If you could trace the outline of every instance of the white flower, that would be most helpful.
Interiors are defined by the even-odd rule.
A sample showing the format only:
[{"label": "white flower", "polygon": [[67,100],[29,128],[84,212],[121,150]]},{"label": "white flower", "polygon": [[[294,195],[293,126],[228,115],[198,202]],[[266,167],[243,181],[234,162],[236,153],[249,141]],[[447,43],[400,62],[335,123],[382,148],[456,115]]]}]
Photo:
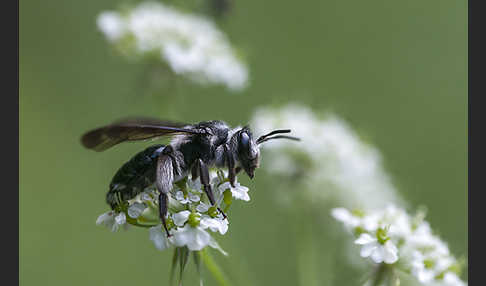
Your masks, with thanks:
[{"label": "white flower", "polygon": [[380,220],[381,216],[377,213],[373,213],[365,215],[363,211],[357,210],[356,209],[356,213],[360,213],[359,215],[355,214],[344,208],[335,208],[331,210],[331,215],[337,220],[342,222],[348,230],[355,230],[356,228],[360,228],[367,231],[372,232],[376,231],[380,225]]},{"label": "white flower", "polygon": [[157,196],[153,194],[153,190],[146,190],[140,194],[140,200],[143,202],[152,202],[152,203],[156,201],[156,198]]},{"label": "white flower", "polygon": [[151,227],[149,230],[149,234],[150,240],[152,240],[157,249],[161,250],[165,250],[171,246],[171,243],[169,238],[167,238],[167,234],[162,229],[162,225],[156,225],[158,226]]},{"label": "white flower", "polygon": [[360,211],[352,212],[344,208],[336,208],[331,211],[332,216],[343,223],[349,229],[361,234],[355,243],[362,246],[360,253],[361,257],[370,257],[375,263],[394,263],[400,257],[401,263],[395,265],[412,274],[418,281],[427,285],[466,285],[453,271],[460,271],[460,265],[450,253],[446,243],[432,233],[429,223],[423,220],[423,213],[419,211],[413,218],[408,215],[404,209],[391,205],[383,209],[365,212]]},{"label": "white flower", "polygon": [[463,286],[468,285],[460,279],[455,273],[450,272],[446,272],[444,275],[443,281],[440,281],[443,283],[440,283],[441,285],[446,286]]},{"label": "white flower", "polygon": [[209,246],[220,251],[224,255],[228,255],[210,235],[207,231],[202,228],[201,226],[193,227],[187,224],[182,228],[175,230],[172,242],[175,246],[181,247],[186,245],[190,251],[196,251],[201,250],[207,246]]},{"label": "white flower", "polygon": [[196,212],[197,211],[201,213],[204,213],[208,211],[210,207],[211,206],[203,202],[201,202],[201,204],[200,202],[196,208]]},{"label": "white flower", "polygon": [[185,204],[193,202],[197,202],[201,199],[200,198],[199,196],[192,193],[189,193],[186,197],[182,191],[178,191],[175,193],[175,197],[180,203]]},{"label": "white flower", "polygon": [[414,250],[412,256],[412,274],[417,277],[418,280],[423,283],[428,283],[432,282],[443,273],[447,272],[449,268],[456,262],[451,256],[442,254],[442,253],[434,251],[427,251],[425,254],[418,250]]},{"label": "white flower", "polygon": [[128,215],[132,218],[138,218],[146,208],[145,204],[137,202],[131,204],[128,209],[127,211]]},{"label": "white flower", "polygon": [[[121,226],[127,227],[129,223],[138,226],[142,225],[149,227],[149,237],[157,249],[162,250],[173,247],[187,247],[192,251],[197,251],[209,246],[219,251],[226,256],[227,254],[210,234],[216,232],[222,235],[227,234],[229,223],[216,209],[222,201],[223,197],[218,187],[221,181],[227,181],[227,172],[219,170],[218,174],[214,171],[210,172],[210,183],[215,193],[215,197],[219,196],[216,206],[209,205],[206,200],[202,201],[203,192],[199,183],[187,181],[187,196],[179,189],[175,188],[169,194],[169,198],[167,219],[170,235],[169,237],[160,223],[158,204],[158,192],[152,185],[120,207],[124,212],[110,211],[99,216],[96,223],[103,224],[115,232]],[[236,192],[248,192],[247,188],[238,184]],[[133,223],[133,219],[137,219],[137,223]],[[184,186],[178,186],[185,190]]]},{"label": "white flower", "polygon": [[247,201],[251,200],[248,194],[249,188],[241,185],[240,184],[239,182],[235,182],[235,187],[232,187],[230,183],[226,182],[222,184],[219,187],[220,192],[222,193],[229,188],[232,194],[232,197],[239,200]]},{"label": "white flower", "polygon": [[180,203],[185,204],[189,203],[189,199],[185,197],[183,192],[181,191],[176,191],[175,195],[176,201],[177,199]]},{"label": "white flower", "polygon": [[189,193],[188,196],[190,201],[193,202],[198,202],[200,201],[200,197],[199,196],[192,193]]},{"label": "white flower", "polygon": [[173,215],[173,220],[175,225],[176,224],[178,226],[183,226],[188,219],[191,212],[186,210],[179,212]]},{"label": "white flower", "polygon": [[275,129],[292,129],[292,135],[301,138],[300,142],[288,140],[273,140],[261,145],[266,154],[262,167],[272,173],[289,178],[301,178],[303,191],[295,192],[313,201],[320,200],[327,201],[332,200],[336,201],[342,206],[354,209],[372,210],[386,207],[390,203],[400,204],[402,200],[381,163],[381,155],[377,149],[364,142],[346,122],[334,114],[325,114],[321,117],[314,113],[311,109],[301,105],[290,104],[281,108],[260,108],[254,113],[251,125],[257,134],[264,134]]},{"label": "white flower", "polygon": [[418,251],[414,251],[413,255],[413,259],[411,263],[412,267],[412,274],[422,283],[427,283],[431,282],[434,278],[436,274],[435,268],[433,264],[434,262],[433,260],[427,261],[423,254],[422,253]]},{"label": "white flower", "polygon": [[203,215],[200,221],[200,226],[204,229],[208,228],[212,231],[214,232],[218,232],[223,235],[227,232],[228,228],[228,220],[223,218],[220,214],[216,219],[206,215]]},{"label": "white flower", "polygon": [[105,12],[100,14],[97,20],[97,24],[99,29],[103,32],[108,39],[113,42],[118,40],[127,32],[127,28],[125,23],[119,13],[113,12]]},{"label": "white flower", "polygon": [[117,231],[118,230],[120,226],[125,226],[126,224],[126,218],[125,213],[121,213],[117,214],[117,213],[113,211],[109,211],[105,213],[104,213],[97,218],[96,224],[98,225],[102,224],[108,228],[113,232]]},{"label": "white flower", "polygon": [[174,233],[173,237],[173,241],[174,245],[179,246],[177,247],[187,246],[189,250],[194,251],[201,250],[208,245],[211,239],[210,234],[200,227],[193,227],[187,224],[183,227],[177,229]]},{"label": "white flower", "polygon": [[[209,229],[214,232],[218,232],[222,234],[226,233],[228,229],[228,220],[219,215],[217,217],[213,218],[207,215],[203,215],[199,221],[199,226],[203,229]],[[177,213],[173,215],[173,220],[176,225],[180,227],[184,226],[184,225],[188,220],[191,212],[186,210]]]},{"label": "white flower", "polygon": [[388,239],[384,244],[380,243],[377,238],[370,235],[366,233],[362,233],[355,243],[363,246],[362,247],[360,254],[363,257],[370,257],[376,263],[380,263],[384,262],[388,264],[394,263],[398,260],[397,249],[395,245]]},{"label": "white flower", "polygon": [[202,193],[203,192],[203,188],[202,184],[201,184],[199,179],[193,180],[188,178],[187,183],[188,188],[195,192],[200,193]]},{"label": "white flower", "polygon": [[146,2],[140,4],[125,14],[114,12],[103,12],[98,19],[98,26],[110,41],[116,44],[125,37],[129,37],[135,40],[130,42],[132,46],[126,50],[134,50],[141,54],[155,52],[160,54],[160,59],[165,61],[175,73],[184,75],[196,82],[207,83],[223,84],[232,90],[240,90],[247,86],[248,78],[248,72],[246,66],[239,60],[226,37],[211,20],[205,17],[184,13],[164,4],[157,2]]},{"label": "white flower", "polygon": [[346,227],[350,228],[354,228],[359,226],[361,221],[358,217],[354,216],[351,212],[344,208],[335,208],[331,210],[331,215],[337,220],[343,223]]}]

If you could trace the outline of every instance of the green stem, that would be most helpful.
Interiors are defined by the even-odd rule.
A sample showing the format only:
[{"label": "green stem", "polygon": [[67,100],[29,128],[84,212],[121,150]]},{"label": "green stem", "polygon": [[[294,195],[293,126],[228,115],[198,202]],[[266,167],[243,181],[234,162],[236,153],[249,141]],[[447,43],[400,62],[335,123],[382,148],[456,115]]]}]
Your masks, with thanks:
[{"label": "green stem", "polygon": [[381,263],[376,271],[371,285],[374,286],[380,286],[386,277],[388,270],[389,269],[386,264],[382,263]]},{"label": "green stem", "polygon": [[199,251],[199,256],[200,254],[201,259],[206,266],[206,267],[214,278],[217,281],[220,286],[228,286],[230,285],[225,276],[222,270],[219,266],[215,261],[212,256],[208,253],[207,249],[203,249],[202,251]]}]

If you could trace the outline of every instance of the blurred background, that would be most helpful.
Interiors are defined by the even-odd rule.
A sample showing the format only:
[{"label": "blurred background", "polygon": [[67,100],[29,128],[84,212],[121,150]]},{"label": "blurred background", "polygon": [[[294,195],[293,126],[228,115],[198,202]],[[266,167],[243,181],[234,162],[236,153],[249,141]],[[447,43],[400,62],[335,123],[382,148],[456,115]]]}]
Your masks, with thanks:
[{"label": "blurred background", "polygon": [[[129,157],[151,143],[124,144],[101,154],[83,149],[78,138],[85,131],[129,115],[144,115],[188,122],[216,119],[223,120],[233,126],[248,123],[255,109],[262,106],[279,106],[292,101],[309,106],[316,112],[332,111],[348,122],[365,141],[373,145],[381,152],[384,165],[402,196],[414,207],[422,205],[428,208],[427,219],[458,258],[467,254],[467,2],[454,0],[434,1],[316,1],[233,1],[232,10],[216,22],[244,55],[249,68],[250,84],[247,89],[233,94],[221,86],[202,86],[157,75],[147,76],[148,65],[128,61],[112,49],[96,26],[96,17],[102,10],[119,8],[120,1],[46,1],[20,1],[19,39],[20,43],[20,115],[19,261],[21,285],[166,285],[171,253],[157,251],[142,228],[116,234],[94,224],[97,216],[106,211],[105,192],[114,173]],[[299,258],[299,243],[287,227],[293,220],[275,202],[276,181],[261,171],[253,180],[240,176],[241,183],[250,187],[251,202],[235,204],[231,211],[232,226],[228,234],[217,240],[230,255],[226,258],[215,252],[213,256],[220,262],[231,285],[302,285],[302,275],[294,262]],[[349,267],[338,262],[342,260],[328,239],[318,243],[316,263],[312,265],[320,274],[319,285],[359,285]],[[195,285],[197,279],[189,274],[186,285]],[[213,285],[213,279],[204,273],[206,285]],[[318,231],[326,233],[326,226],[320,226]]]}]

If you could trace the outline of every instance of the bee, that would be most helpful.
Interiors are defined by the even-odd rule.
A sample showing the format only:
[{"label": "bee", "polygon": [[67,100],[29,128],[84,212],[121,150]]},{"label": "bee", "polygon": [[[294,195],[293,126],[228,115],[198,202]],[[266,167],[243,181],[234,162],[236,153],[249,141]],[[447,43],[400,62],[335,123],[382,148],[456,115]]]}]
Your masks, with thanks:
[{"label": "bee", "polygon": [[[154,183],[159,193],[159,215],[167,235],[170,236],[166,223],[166,218],[168,207],[168,194],[171,190],[174,183],[191,174],[192,180],[199,179],[212,206],[216,205],[209,177],[209,168],[227,168],[229,182],[234,187],[237,174],[242,170],[252,179],[256,168],[260,165],[260,152],[259,145],[272,139],[280,139],[301,140],[298,138],[281,134],[290,133],[290,129],[276,130],[262,136],[255,140],[249,126],[231,128],[224,122],[219,120],[207,121],[191,124],[147,118],[127,118],[87,132],[81,138],[81,142],[84,147],[100,152],[108,149],[120,143],[125,142],[154,139],[166,136],[172,136],[170,143],[166,145],[153,145],[138,153],[122,166],[115,174],[110,184],[106,197],[106,201],[113,209],[122,202],[132,199],[146,188]],[[218,209],[226,220],[226,215],[219,207]]]}]

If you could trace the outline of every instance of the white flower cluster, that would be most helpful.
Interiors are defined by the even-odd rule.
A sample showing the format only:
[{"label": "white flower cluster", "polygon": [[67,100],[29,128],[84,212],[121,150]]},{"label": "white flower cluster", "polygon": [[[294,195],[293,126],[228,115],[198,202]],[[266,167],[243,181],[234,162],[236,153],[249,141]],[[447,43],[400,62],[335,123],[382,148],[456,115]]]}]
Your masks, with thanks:
[{"label": "white flower cluster", "polygon": [[380,153],[373,147],[364,143],[350,127],[340,118],[331,114],[321,117],[316,116],[309,108],[299,105],[290,104],[281,108],[261,108],[255,112],[251,123],[256,133],[263,133],[275,129],[292,129],[292,135],[302,139],[297,143],[286,140],[277,140],[265,143],[266,153],[261,166],[275,175],[299,179],[299,196],[307,196],[313,202],[319,201],[336,203],[353,211],[342,208],[333,209],[331,214],[355,234],[355,244],[361,246],[361,256],[369,258],[380,265],[392,265],[413,275],[422,283],[429,285],[467,285],[459,279],[460,263],[450,253],[446,244],[432,233],[429,225],[420,213],[412,218],[403,210],[392,205],[404,206],[405,202],[399,195],[382,165]]},{"label": "white flower cluster", "polygon": [[398,203],[402,201],[383,168],[378,150],[364,143],[344,121],[335,115],[329,114],[323,118],[316,116],[309,108],[299,105],[290,104],[281,108],[261,108],[256,111],[252,120],[252,126],[258,135],[273,129],[291,129],[292,135],[302,139],[297,143],[287,140],[275,140],[263,145],[267,150],[262,164],[263,168],[275,174],[290,177],[297,175],[302,175],[303,181],[306,185],[306,192],[299,192],[300,195],[306,194],[314,200],[317,198],[338,200],[341,205],[352,208],[358,208],[371,209],[385,206],[385,202]]},{"label": "white flower cluster", "polygon": [[121,226],[125,227],[130,224],[149,228],[149,236],[158,250],[163,250],[172,246],[179,247],[186,247],[191,251],[198,251],[208,246],[217,249],[226,254],[210,234],[211,232],[223,235],[228,231],[228,218],[224,219],[217,207],[228,209],[234,199],[249,201],[248,188],[236,182],[234,189],[230,184],[227,178],[227,173],[222,171],[210,172],[212,187],[216,202],[215,207],[209,204],[199,180],[186,179],[175,184],[173,189],[169,196],[169,202],[167,223],[171,237],[167,237],[158,215],[158,192],[152,185],[127,203],[118,210],[113,210],[99,216],[96,223],[105,225],[112,231],[117,231]]},{"label": "white flower cluster", "polygon": [[172,7],[156,2],[146,2],[140,4],[131,10],[121,12],[109,11],[101,13],[97,20],[98,27],[104,34],[108,40],[118,46],[125,53],[129,55],[139,55],[154,54],[167,63],[174,72],[185,76],[199,83],[225,84],[230,90],[240,90],[247,86],[248,72],[246,67],[237,57],[225,35],[209,19],[199,16],[181,12]]},{"label": "white flower cluster", "polygon": [[432,233],[429,223],[423,220],[424,215],[421,211],[414,217],[409,216],[404,210],[393,205],[376,211],[368,212],[357,210],[350,211],[344,208],[334,208],[331,213],[334,218],[343,223],[346,228],[357,238],[354,243],[361,246],[360,256],[365,257],[370,257],[373,262],[380,263],[393,264],[416,277],[419,282],[428,285],[453,285],[462,286],[467,284],[459,278],[461,265],[450,253],[446,244],[438,237]]}]

